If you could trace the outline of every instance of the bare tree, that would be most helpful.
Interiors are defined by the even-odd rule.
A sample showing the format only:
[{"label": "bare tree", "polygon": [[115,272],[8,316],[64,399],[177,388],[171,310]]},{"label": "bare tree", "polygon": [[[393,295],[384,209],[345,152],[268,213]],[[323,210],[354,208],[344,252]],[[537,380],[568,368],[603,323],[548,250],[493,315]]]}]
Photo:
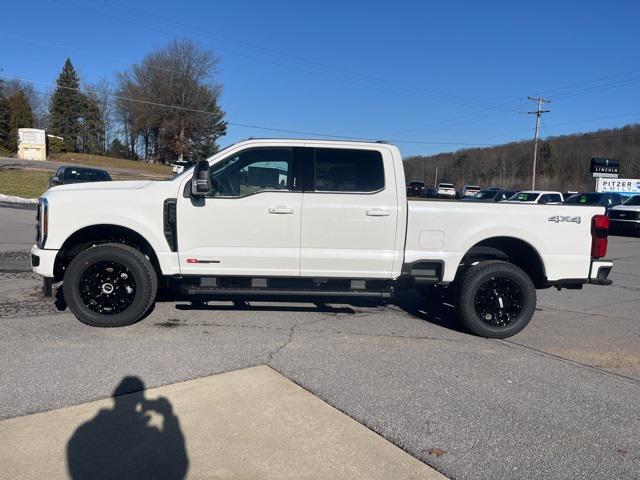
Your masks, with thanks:
[{"label": "bare tree", "polygon": [[129,71],[119,75],[117,109],[124,127],[124,135],[131,150],[146,159],[155,158],[163,162],[174,159],[210,154],[217,148],[215,140],[226,132],[226,123],[223,119],[225,114],[218,105],[221,87],[213,78],[218,61],[211,51],[203,49],[189,40],[174,40],[168,45],[149,54],[138,64],[133,65]]}]

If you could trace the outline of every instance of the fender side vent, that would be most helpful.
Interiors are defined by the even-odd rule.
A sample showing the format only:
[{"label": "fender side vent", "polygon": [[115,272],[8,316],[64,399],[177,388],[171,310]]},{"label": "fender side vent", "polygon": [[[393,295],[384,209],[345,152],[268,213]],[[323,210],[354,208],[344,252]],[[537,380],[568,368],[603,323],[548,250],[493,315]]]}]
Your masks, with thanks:
[{"label": "fender side vent", "polygon": [[163,212],[163,223],[164,235],[172,252],[176,252],[178,249],[177,224],[177,199],[167,199],[164,201]]}]

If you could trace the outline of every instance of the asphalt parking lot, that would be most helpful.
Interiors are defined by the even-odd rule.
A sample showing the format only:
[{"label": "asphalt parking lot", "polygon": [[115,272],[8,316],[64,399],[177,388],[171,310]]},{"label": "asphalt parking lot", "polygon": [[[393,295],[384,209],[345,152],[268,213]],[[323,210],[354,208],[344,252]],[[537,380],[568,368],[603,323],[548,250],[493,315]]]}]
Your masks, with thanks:
[{"label": "asphalt parking lot", "polygon": [[446,306],[425,306],[417,295],[406,295],[393,304],[258,303],[239,305],[213,301],[206,307],[193,308],[189,302],[160,302],[150,316],[133,326],[119,329],[95,329],[79,323],[68,311],[58,312],[50,300],[39,297],[40,280],[28,268],[28,252],[33,240],[34,210],[0,205],[0,418],[9,418],[109,397],[114,387],[124,375],[137,375],[149,388],[241,368],[265,364],[447,476],[458,479],[533,478],[601,478],[636,479],[640,473],[640,238],[611,237],[608,257],[615,260],[611,287],[586,286],[583,290],[539,291],[538,310],[531,324],[517,336],[502,341],[476,338],[459,330]]}]

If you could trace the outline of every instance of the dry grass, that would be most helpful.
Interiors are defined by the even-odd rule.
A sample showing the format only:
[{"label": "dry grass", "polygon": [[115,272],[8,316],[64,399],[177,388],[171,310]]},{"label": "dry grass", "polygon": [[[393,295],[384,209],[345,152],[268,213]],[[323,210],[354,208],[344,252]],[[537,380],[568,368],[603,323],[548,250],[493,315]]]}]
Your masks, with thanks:
[{"label": "dry grass", "polygon": [[167,165],[147,163],[143,161],[136,161],[119,158],[115,158],[104,156],[75,153],[60,153],[50,155],[50,160],[71,164],[81,164],[94,166],[109,170],[111,168],[120,168],[139,171],[143,173],[151,174],[161,176],[172,176],[171,167]]},{"label": "dry grass", "polygon": [[38,198],[41,194],[47,190],[49,180],[54,173],[46,170],[32,169],[5,169],[0,171],[0,193],[17,196],[25,198]]}]

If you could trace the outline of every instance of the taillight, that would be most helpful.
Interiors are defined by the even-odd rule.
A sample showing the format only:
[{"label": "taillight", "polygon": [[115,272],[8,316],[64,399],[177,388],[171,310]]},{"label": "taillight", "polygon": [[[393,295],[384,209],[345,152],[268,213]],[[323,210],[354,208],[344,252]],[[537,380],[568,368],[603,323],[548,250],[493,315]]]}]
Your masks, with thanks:
[{"label": "taillight", "polygon": [[592,226],[591,230],[592,238],[592,245],[591,254],[592,258],[601,258],[606,256],[608,241],[609,218],[605,215],[595,215],[592,219]]}]

